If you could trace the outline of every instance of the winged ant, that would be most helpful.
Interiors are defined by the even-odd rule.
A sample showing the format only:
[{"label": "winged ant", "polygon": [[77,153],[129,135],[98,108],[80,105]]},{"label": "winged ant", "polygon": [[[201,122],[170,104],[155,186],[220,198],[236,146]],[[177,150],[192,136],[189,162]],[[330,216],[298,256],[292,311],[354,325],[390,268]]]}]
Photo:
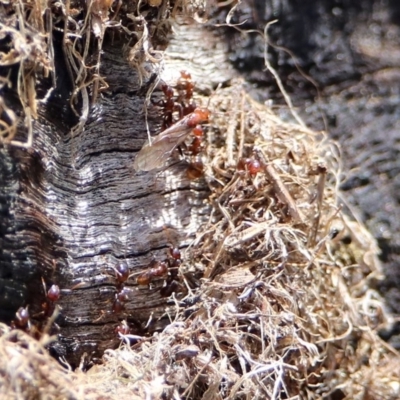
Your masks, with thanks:
[{"label": "winged ant", "polygon": [[[170,86],[163,84],[161,88],[165,96],[165,100],[156,104],[162,107],[164,116],[163,117],[162,131],[150,141],[146,142],[136,156],[134,163],[134,169],[137,171],[151,171],[163,167],[173,152],[178,146],[182,145],[192,132],[195,136],[188,149],[190,153],[194,156],[201,152],[203,131],[201,124],[208,122],[210,114],[210,111],[206,108],[197,107],[192,100],[194,84],[189,73],[181,70],[181,77],[178,81],[177,86],[178,95],[174,97],[174,91]],[[179,119],[173,117],[177,113]]]}]

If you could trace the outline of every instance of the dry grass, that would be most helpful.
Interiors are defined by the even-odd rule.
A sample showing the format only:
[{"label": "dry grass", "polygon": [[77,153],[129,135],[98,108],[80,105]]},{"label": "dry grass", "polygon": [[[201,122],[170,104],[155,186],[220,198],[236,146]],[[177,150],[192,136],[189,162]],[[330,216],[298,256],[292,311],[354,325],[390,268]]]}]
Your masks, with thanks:
[{"label": "dry grass", "polygon": [[[388,322],[383,302],[373,287],[381,275],[376,257],[376,244],[362,226],[345,216],[337,204],[339,171],[338,149],[322,134],[283,122],[266,107],[255,103],[243,91],[239,82],[232,87],[218,91],[212,98],[213,119],[208,132],[206,179],[210,189],[211,216],[188,251],[182,273],[202,276],[200,287],[190,290],[184,302],[176,302],[176,309],[168,311],[175,318],[165,330],[152,338],[144,339],[131,348],[127,337],[119,350],[107,350],[103,363],[87,372],[66,372],[46,355],[43,342],[37,342],[20,332],[9,332],[4,326],[0,347],[2,352],[1,385],[9,393],[24,393],[25,398],[45,391],[47,398],[122,398],[157,399],[163,396],[175,399],[310,399],[327,398],[333,393],[340,399],[395,399],[399,397],[400,383],[398,355],[378,338],[377,330]],[[262,158],[264,165],[258,174],[236,169],[239,157]]]},{"label": "dry grass", "polygon": [[[205,177],[211,193],[209,199],[212,210],[208,223],[199,230],[198,236],[186,254],[181,276],[202,276],[199,287],[190,289],[186,299],[176,303],[171,324],[162,332],[150,339],[144,339],[131,348],[127,336],[119,350],[108,350],[104,356],[104,362],[85,373],[62,368],[45,352],[48,336],[37,341],[24,334],[1,325],[0,348],[0,394],[4,399],[158,399],[162,397],[176,399],[327,399],[331,393],[341,399],[396,399],[400,397],[400,372],[398,355],[378,338],[377,330],[389,322],[383,302],[374,288],[376,281],[381,278],[375,242],[362,226],[344,215],[338,202],[338,185],[340,181],[340,159],[337,147],[322,133],[313,132],[298,124],[285,123],[266,106],[254,103],[244,92],[241,83],[236,81],[230,88],[220,90],[212,97],[210,106],[213,116],[208,132]],[[76,87],[70,103],[79,95],[83,105],[77,130],[82,128],[88,115],[89,106],[104,83],[99,74],[101,44],[106,28],[113,26],[113,19],[108,12],[109,2],[91,2],[83,25],[75,25],[65,18],[64,49]],[[36,94],[33,79],[53,73],[51,51],[43,37],[48,35],[38,18],[27,21],[18,32],[14,28],[18,19],[26,16],[24,9],[16,7],[15,18],[1,23],[0,29],[12,39],[12,47],[26,50],[18,53],[0,54],[0,65],[4,67],[12,55],[21,66],[19,95],[29,130],[36,115]],[[135,41],[127,52],[127,58],[145,75],[145,63],[159,63],[163,54],[152,51],[147,22],[139,15],[126,15],[125,21],[133,21],[140,29]],[[17,121],[13,110],[0,98],[2,113],[1,135],[5,143],[27,145],[14,139]],[[242,158],[261,162],[261,171],[252,175],[247,167],[239,171],[237,165]],[[89,54],[92,62],[88,63],[90,34],[96,35],[99,45],[97,55]],[[29,16],[41,15],[40,2],[34,2]],[[197,5],[192,1],[185,5],[193,13]],[[169,10],[173,13],[182,5],[178,2]],[[68,16],[70,3],[65,1],[65,11]],[[167,10],[160,10],[161,19],[167,15]],[[92,88],[93,98],[89,99],[88,86]]]},{"label": "dry grass", "polygon": [[[18,75],[15,82],[10,80],[11,73],[0,76],[0,142],[26,148],[32,146],[33,132],[33,122],[38,118],[38,86],[47,91],[46,98],[56,86],[55,56],[53,35],[55,31],[63,32],[62,49],[65,59],[65,67],[74,88],[69,101],[72,109],[79,120],[73,130],[75,134],[83,129],[89,115],[90,106],[96,103],[99,93],[109,87],[100,73],[102,48],[106,31],[112,31],[114,35],[124,36],[127,43],[124,51],[129,62],[138,72],[140,81],[154,72],[159,72],[163,57],[163,52],[154,48],[153,41],[161,48],[163,42],[167,43],[171,28],[170,20],[179,14],[194,18],[205,11],[205,0],[139,0],[114,2],[110,0],[93,0],[83,3],[72,0],[62,2],[48,3],[42,1],[10,0],[0,6],[0,65],[6,72],[18,66]],[[15,92],[23,112],[22,117],[17,117],[16,104],[10,104],[4,90]],[[16,136],[18,125],[23,126],[26,133],[22,138]]]}]

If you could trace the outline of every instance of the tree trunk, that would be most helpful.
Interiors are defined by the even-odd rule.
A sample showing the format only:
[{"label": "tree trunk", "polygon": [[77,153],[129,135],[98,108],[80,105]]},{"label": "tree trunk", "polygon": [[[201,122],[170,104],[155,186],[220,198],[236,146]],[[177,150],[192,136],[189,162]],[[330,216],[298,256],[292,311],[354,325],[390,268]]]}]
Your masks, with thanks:
[{"label": "tree trunk", "polygon": [[[65,60],[59,48],[56,60],[56,74],[59,80],[59,85],[48,100],[39,104],[39,117],[34,123],[33,145],[27,149],[7,145],[1,152],[1,179],[3,183],[2,204],[2,274],[1,319],[11,321],[18,307],[28,305],[32,321],[40,322],[46,297],[42,284],[43,279],[47,288],[56,283],[62,291],[57,305],[61,308],[57,320],[59,340],[51,347],[57,356],[64,356],[74,367],[85,352],[90,358],[100,356],[106,348],[116,347],[120,340],[115,330],[121,320],[126,320],[133,334],[144,335],[164,326],[173,311],[168,311],[166,297],[159,293],[165,278],[152,280],[151,285],[138,285],[135,278],[146,269],[152,259],[163,260],[168,256],[169,246],[185,248],[208,213],[204,200],[208,196],[203,180],[190,181],[186,176],[187,163],[178,161],[177,154],[171,166],[159,171],[146,173],[134,171],[133,164],[135,154],[147,139],[146,120],[152,133],[159,133],[162,121],[162,108],[149,103],[146,117],[144,107],[149,89],[155,78],[155,72],[142,79],[129,64],[124,49],[126,42],[109,38],[104,42],[100,73],[108,85],[91,109],[83,130],[73,133],[77,120],[69,104],[70,96],[65,95],[67,85]],[[121,311],[112,310],[116,295],[120,289],[115,269],[120,261],[127,263],[131,277],[123,285],[128,298]],[[185,36],[171,42],[180,49],[186,47],[182,40],[193,43],[200,43],[198,30],[185,30]],[[219,52],[201,56],[202,64],[192,67],[193,77],[205,73],[200,70],[214,65],[212,60]],[[199,87],[205,92],[227,77],[222,70],[214,73],[215,77]],[[165,69],[175,68],[177,72],[185,67],[183,59]],[[162,99],[159,87],[152,98]],[[191,45],[197,56],[202,53]]]}]

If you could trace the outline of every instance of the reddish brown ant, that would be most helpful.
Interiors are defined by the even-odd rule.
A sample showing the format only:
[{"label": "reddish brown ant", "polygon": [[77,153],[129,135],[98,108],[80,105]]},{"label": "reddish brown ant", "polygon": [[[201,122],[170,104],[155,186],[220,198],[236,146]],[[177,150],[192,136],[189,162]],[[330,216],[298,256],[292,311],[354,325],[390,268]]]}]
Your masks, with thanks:
[{"label": "reddish brown ant", "polygon": [[53,303],[58,301],[60,297],[60,289],[58,285],[53,284],[49,289],[47,292],[47,298]]},{"label": "reddish brown ant", "polygon": [[14,329],[19,329],[26,330],[31,328],[30,317],[29,310],[28,312],[28,307],[24,308],[25,307],[20,307],[17,311],[15,315],[16,319],[11,322],[11,327]]},{"label": "reddish brown ant", "polygon": [[60,295],[61,295],[59,286],[55,284],[51,285],[51,286],[47,291],[46,287],[46,283],[42,277],[42,283],[46,301],[42,303],[42,311],[39,315],[45,316],[46,317],[50,317],[51,315],[54,311],[55,307],[55,303],[60,299]]},{"label": "reddish brown ant", "polygon": [[112,308],[112,312],[117,314],[123,311],[125,306],[123,302],[122,302],[117,298],[115,298]]},{"label": "reddish brown ant", "polygon": [[115,333],[116,333],[120,335],[128,335],[130,333],[130,329],[126,321],[121,321],[121,322],[115,329]]},{"label": "reddish brown ant", "polygon": [[168,272],[168,267],[166,262],[165,261],[161,262],[154,260],[149,264],[149,266],[148,270],[144,272],[137,277],[137,283],[140,285],[149,285],[153,279],[153,278],[158,277],[165,276]]},{"label": "reddish brown ant", "polygon": [[44,292],[46,299],[53,303],[57,302],[59,300],[60,296],[60,289],[58,285],[54,284],[47,290],[45,281],[42,277],[42,283]]},{"label": "reddish brown ant", "polygon": [[200,124],[208,121],[210,113],[208,109],[202,108],[196,108],[193,112],[189,114],[175,124],[165,130],[155,137],[153,139],[150,145],[147,141],[137,155],[134,161],[134,169],[137,171],[150,171],[162,167],[168,159],[176,147],[183,143],[192,130]]},{"label": "reddish brown ant", "polygon": [[237,165],[237,170],[242,171],[246,170],[248,171],[250,175],[254,176],[255,175],[262,170],[262,166],[260,162],[258,160],[250,158],[248,158],[242,159],[244,158],[240,159]]},{"label": "reddish brown ant", "polygon": [[[183,96],[184,100],[189,101],[192,99],[193,95],[194,88],[195,86],[190,73],[186,71],[181,71],[180,74],[181,75],[178,81],[177,85],[177,89],[182,92],[183,92]],[[188,111],[191,112],[193,111]]]},{"label": "reddish brown ant", "polygon": [[174,123],[173,116],[174,111],[179,111],[180,117],[182,116],[182,110],[180,106],[175,103],[174,97],[174,92],[172,88],[167,84],[163,84],[161,88],[165,96],[165,100],[159,103],[163,108],[163,112],[164,116],[163,120],[162,129],[165,129],[169,127]]},{"label": "reddish brown ant", "polygon": [[175,247],[171,247],[169,250],[169,252],[171,256],[174,260],[180,260],[181,258],[181,253],[179,249],[180,248]]},{"label": "reddish brown ant", "polygon": [[140,285],[149,285],[155,277],[159,277],[166,276],[166,279],[162,288],[160,288],[160,292],[161,296],[166,297],[170,296],[174,292],[182,291],[182,286],[176,279],[178,275],[178,271],[182,261],[181,258],[182,257],[179,248],[171,246],[169,250],[168,258],[161,262],[154,260],[150,263],[147,270],[140,274],[137,278],[137,283]]},{"label": "reddish brown ant", "polygon": [[192,80],[190,73],[181,70],[181,76],[178,81],[177,88],[181,92],[179,96],[180,104],[183,109],[183,115],[187,115],[193,112],[197,108],[196,103],[192,100],[195,86]]},{"label": "reddish brown ant", "polygon": [[192,132],[195,137],[203,138],[202,137],[204,136],[204,132],[202,127],[199,125],[197,125],[193,130]]},{"label": "reddish brown ant", "polygon": [[125,282],[129,279],[130,274],[129,267],[125,261],[121,261],[117,263],[116,267],[113,268],[115,272],[116,280],[116,287],[117,291],[115,297],[112,308],[112,313],[119,313],[124,309],[125,305],[129,298],[128,297],[127,290],[123,287]]},{"label": "reddish brown ant", "polygon": [[171,258],[168,260],[169,266],[169,274],[167,279],[164,285],[160,290],[160,294],[164,297],[168,297],[174,292],[182,291],[182,286],[176,279],[178,276],[178,271],[181,264],[182,263],[180,250],[176,247],[172,247],[168,250]]},{"label": "reddish brown ant", "polygon": [[124,310],[125,304],[129,299],[128,292],[125,288],[115,293],[115,297],[112,308],[113,313],[118,313]]},{"label": "reddish brown ant", "polygon": [[122,262],[117,263],[116,267],[112,267],[115,272],[115,275],[117,283],[117,288],[121,288],[123,285],[129,278],[130,273],[129,268],[126,262],[124,261],[120,261]]},{"label": "reddish brown ant", "polygon": [[145,272],[141,274],[137,277],[137,281],[138,285],[142,285],[145,286],[150,284],[152,279],[152,277],[149,271],[145,271]]},{"label": "reddish brown ant", "polygon": [[196,103],[194,102],[191,103],[183,107],[183,115],[185,116],[193,112],[194,112],[197,107]]},{"label": "reddish brown ant", "polygon": [[162,86],[162,90],[166,98],[166,99],[164,102],[164,107],[170,111],[173,111],[174,104],[174,98],[173,100],[174,93],[173,88],[166,84],[163,84]]},{"label": "reddish brown ant", "polygon": [[[41,311],[37,313],[32,316],[35,320],[43,320],[49,317],[51,317],[54,312],[55,308],[55,304],[60,298],[60,290],[59,286],[54,284],[47,291],[46,284],[43,278],[41,278],[45,297],[45,301],[41,305]],[[16,318],[11,322],[11,327],[14,329],[19,329],[23,330],[27,332],[31,335],[35,337],[40,334],[40,329],[36,326],[31,326],[30,314],[27,307],[20,307],[17,311],[15,315]]]},{"label": "reddish brown ant", "polygon": [[157,277],[166,275],[168,271],[168,267],[166,262],[162,261],[164,262],[156,262],[155,266],[151,268],[150,267],[150,272],[153,277]]},{"label": "reddish brown ant", "polygon": [[179,258],[178,260],[174,260],[171,264],[170,271],[167,281],[167,286],[177,279],[178,278],[179,268],[181,265],[182,262]]},{"label": "reddish brown ant", "polygon": [[169,264],[169,273],[170,271],[169,277],[170,279],[174,279],[177,275],[178,274],[178,270],[182,262],[181,258],[181,254],[180,250],[176,247],[171,247],[170,250],[170,255],[172,258],[172,260],[168,260]]},{"label": "reddish brown ant", "polygon": [[127,289],[122,289],[121,291],[117,292],[115,296],[120,302],[124,303],[128,301],[129,299],[128,293]]},{"label": "reddish brown ant", "polygon": [[181,76],[177,83],[177,89],[179,93],[177,98],[174,98],[174,89],[165,83],[161,85],[161,90],[163,91],[165,98],[163,101],[156,103],[162,107],[164,116],[163,120],[162,129],[166,129],[175,123],[173,116],[174,112],[178,112],[180,119],[196,110],[196,106],[194,102],[189,103],[193,95],[194,84],[191,79],[191,75],[185,71],[181,71]]},{"label": "reddish brown ant", "polygon": [[[181,75],[177,83],[178,96],[174,99],[174,90],[164,82],[161,87],[166,99],[158,103],[163,109],[163,117],[162,132],[150,141],[146,142],[135,158],[134,167],[135,171],[148,171],[162,167],[172,153],[174,149],[183,143],[192,130],[195,137],[189,148],[192,155],[196,155],[200,153],[202,149],[202,142],[203,130],[199,124],[208,122],[209,114],[209,110],[198,108],[194,102],[192,101],[194,86],[190,73],[181,70]],[[179,119],[174,122],[174,112],[179,112]]]},{"label": "reddish brown ant", "polygon": [[203,142],[201,138],[199,137],[194,137],[192,142],[189,146],[188,149],[192,154],[193,155],[198,155],[202,150],[202,144]]},{"label": "reddish brown ant", "polygon": [[204,170],[204,165],[202,161],[200,160],[194,160],[196,161],[190,163],[186,171],[186,175],[190,180],[194,180],[199,178],[203,176]]},{"label": "reddish brown ant", "polygon": [[192,154],[193,155],[197,155],[202,151],[203,137],[204,133],[202,127],[198,124],[192,131],[194,137],[191,144],[189,145],[188,149]]}]

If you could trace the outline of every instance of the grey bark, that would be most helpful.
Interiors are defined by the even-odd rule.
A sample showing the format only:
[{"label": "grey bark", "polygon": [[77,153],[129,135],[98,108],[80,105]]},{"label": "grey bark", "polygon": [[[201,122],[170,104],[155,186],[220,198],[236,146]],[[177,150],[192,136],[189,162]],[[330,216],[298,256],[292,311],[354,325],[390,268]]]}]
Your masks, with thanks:
[{"label": "grey bark", "polygon": [[[1,151],[2,211],[2,234],[0,239],[2,248],[1,283],[4,289],[1,293],[2,319],[10,321],[18,307],[28,305],[33,322],[42,309],[45,295],[41,280],[45,281],[48,289],[51,284],[57,284],[61,288],[60,311],[57,321],[58,328],[51,332],[58,334],[58,341],[50,347],[56,356],[63,356],[74,366],[78,365],[83,354],[91,359],[101,356],[105,348],[114,348],[121,341],[115,330],[121,320],[127,320],[132,334],[145,335],[163,327],[168,319],[161,316],[173,315],[160,291],[165,279],[154,280],[150,286],[137,286],[136,276],[145,270],[152,259],[162,260],[166,258],[170,246],[186,247],[208,213],[204,200],[208,194],[203,181],[190,181],[185,177],[186,166],[177,156],[165,170],[146,173],[133,171],[133,162],[135,155],[147,138],[144,108],[146,94],[155,76],[149,74],[141,87],[137,72],[128,64],[122,43],[104,44],[101,73],[109,86],[93,106],[83,131],[73,136],[70,129],[77,122],[68,107],[68,96],[58,96],[58,92],[40,106],[40,119],[35,123],[33,147],[27,150],[5,146]],[[118,288],[114,267],[121,261],[126,261],[132,275],[124,285],[129,297],[122,312],[112,312],[113,304]],[[147,119],[152,134],[159,131],[162,120],[161,108],[149,103]],[[201,75],[201,69],[210,67],[214,53],[200,55],[200,49],[190,47],[203,63],[193,67],[193,75]],[[196,29],[185,33],[186,43],[173,41],[171,49],[184,49],[189,42],[198,44]],[[199,89],[208,92],[215,83],[209,81]],[[183,58],[173,68],[188,69]],[[63,62],[61,58],[58,73],[62,74]],[[160,100],[160,89],[153,95]],[[221,81],[221,71],[215,81]]]}]

